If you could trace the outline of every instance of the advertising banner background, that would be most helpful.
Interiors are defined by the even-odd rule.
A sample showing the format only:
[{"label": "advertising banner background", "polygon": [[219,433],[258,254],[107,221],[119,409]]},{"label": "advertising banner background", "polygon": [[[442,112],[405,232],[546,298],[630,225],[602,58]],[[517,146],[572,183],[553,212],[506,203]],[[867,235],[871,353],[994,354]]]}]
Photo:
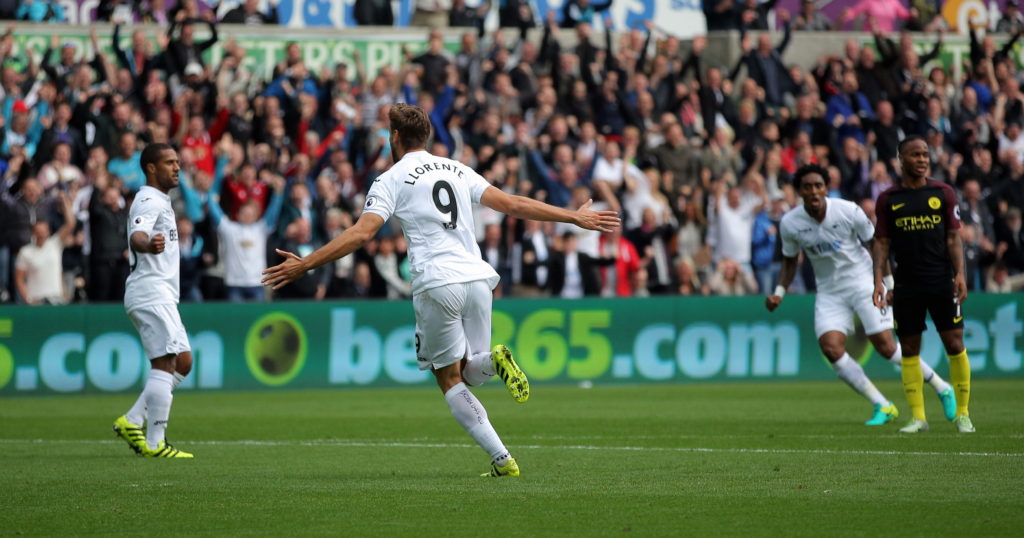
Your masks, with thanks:
[{"label": "advertising banner background", "polygon": [[[835,376],[819,352],[813,332],[813,296],[790,296],[775,315],[764,310],[762,297],[720,298],[657,298],[614,300],[503,300],[495,303],[493,341],[507,343],[534,383],[617,383],[800,380],[831,379]],[[417,369],[413,313],[409,301],[392,302],[296,303],[181,305],[181,311],[195,353],[196,367],[182,387],[201,390],[238,390],[423,385],[432,383],[429,374]],[[136,334],[120,305],[60,307],[0,307],[0,395],[137,391],[149,370]],[[1023,295],[1012,295],[973,295],[965,306],[965,341],[976,377],[1022,377]],[[899,377],[894,367],[876,356],[861,332],[849,338],[850,354],[864,363],[869,373],[883,379]],[[936,332],[927,332],[921,357],[942,372],[947,371],[945,355]]]},{"label": "advertising banner background", "polygon": [[[965,31],[968,22],[994,27],[999,19],[1007,0],[947,0],[936,4],[941,5],[940,13],[950,28]],[[817,0],[818,10],[835,22],[844,11],[858,4],[860,0]],[[794,17],[801,12],[801,6],[804,0],[780,0],[776,5],[776,9],[787,9]],[[860,26],[851,22],[844,27],[848,29],[853,28],[860,30]],[[902,3],[907,6],[907,1]]]},{"label": "advertising banner background", "polygon": [[[613,29],[620,30],[627,28],[643,29],[645,20],[653,19],[666,31],[680,37],[689,37],[703,33],[706,29],[701,0],[617,0],[607,12],[613,22]],[[275,0],[281,26],[293,28],[333,27],[338,28],[357,26],[353,12],[355,0]],[[95,21],[95,13],[100,0],[61,0],[71,24],[86,24]],[[396,28],[408,27],[415,7],[415,0],[393,0],[391,4]],[[565,0],[538,0],[533,3],[535,19],[542,20],[549,9],[554,10],[557,20],[561,20],[562,7]],[[208,0],[197,0],[201,13],[216,8],[218,17],[240,4],[243,0],[226,0],[219,2]],[[497,10],[500,0],[492,0],[492,10],[485,25],[490,31],[497,27]],[[468,7],[477,7],[485,0],[465,0]],[[269,0],[263,0],[259,3],[261,10],[266,8]],[[603,15],[599,15],[598,20],[603,21]]]},{"label": "advertising banner background", "polygon": [[[218,66],[224,54],[224,45],[232,38],[247,52],[243,64],[257,76],[269,78],[276,63],[284,59],[286,44],[292,40],[299,44],[306,66],[316,73],[324,66],[331,68],[340,61],[354,66],[356,50],[369,78],[386,65],[398,70],[403,62],[402,48],[407,47],[414,56],[427,49],[422,31],[390,32],[385,36],[377,36],[367,33],[354,33],[336,38],[325,38],[320,35],[304,35],[300,33],[280,32],[274,35],[261,35],[257,29],[243,27],[240,31],[222,32],[219,41],[203,54],[208,65]],[[14,36],[15,46],[11,56],[24,58],[27,50],[40,62],[51,42],[52,28],[21,25]],[[88,34],[90,27],[64,27],[59,33],[61,43],[70,42],[75,44],[79,55],[92,56],[92,48]],[[111,29],[105,27],[98,35],[99,45],[111,63],[116,62],[111,42]],[[445,47],[453,52],[459,50],[456,34],[445,35]],[[131,32],[123,29],[121,36],[122,47],[130,48]],[[206,29],[199,25],[196,38],[200,41],[207,38]],[[155,31],[163,31],[153,27],[145,27],[151,40]],[[356,77],[356,69],[349,69],[351,76]]]}]

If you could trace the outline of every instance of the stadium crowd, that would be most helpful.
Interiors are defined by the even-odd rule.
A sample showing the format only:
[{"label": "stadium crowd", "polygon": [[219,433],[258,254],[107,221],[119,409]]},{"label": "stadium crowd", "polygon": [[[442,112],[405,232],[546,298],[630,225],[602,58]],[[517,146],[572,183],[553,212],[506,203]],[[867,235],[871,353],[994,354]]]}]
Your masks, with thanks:
[{"label": "stadium crowd", "polygon": [[[33,303],[121,301],[129,265],[126,225],[128,205],[145,180],[139,165],[141,149],[148,142],[170,142],[180,149],[182,187],[173,193],[179,228],[182,300],[261,301],[270,295],[260,284],[262,270],[278,258],[275,247],[305,256],[358,220],[369,183],[391,165],[387,107],[405,101],[427,110],[436,133],[428,150],[467,163],[499,188],[572,208],[591,198],[625,216],[622,232],[603,234],[508,218],[484,209],[474,215],[482,255],[502,275],[499,296],[751,295],[773,289],[779,272],[778,223],[785,211],[801,204],[788,179],[801,164],[818,163],[829,171],[830,195],[856,201],[873,219],[875,198],[898,178],[897,142],[918,133],[930,142],[933,178],[955,185],[960,196],[969,288],[999,293],[1024,288],[1024,113],[1023,74],[1010,52],[1024,21],[1012,0],[998,28],[1012,33],[1001,37],[971,35],[971,49],[962,80],[935,62],[941,46],[919,56],[908,31],[892,34],[889,29],[941,28],[926,12],[905,10],[881,21],[868,10],[862,20],[875,36],[874,46],[847,42],[843,56],[824,55],[810,71],[783,61],[792,31],[829,29],[835,25],[809,3],[795,16],[756,0],[704,2],[710,28],[741,29],[743,57],[733,66],[705,61],[706,38],[697,37],[689,47],[649,23],[647,31],[595,32],[596,13],[611,4],[567,1],[560,25],[575,28],[578,46],[563,47],[552,12],[539,22],[525,2],[501,2],[502,30],[484,36],[480,22],[492,4],[469,10],[458,0],[444,21],[427,12],[423,20],[468,27],[455,54],[445,50],[440,32],[430,29],[425,53],[406,53],[402,66],[367,76],[360,61],[310,71],[294,42],[267,80],[241,65],[246,51],[230,40],[219,65],[207,65],[203,52],[218,41],[218,21],[193,0],[167,1],[159,12],[169,27],[153,44],[143,32],[113,28],[113,57],[83,52],[55,36],[41,58],[14,53],[13,24],[0,39],[0,300]],[[397,298],[411,294],[404,238],[388,227],[357,254],[320,269],[276,295],[288,299]],[[253,24],[274,23],[277,14],[248,0],[220,21]],[[747,34],[746,29],[765,29],[770,12],[782,27],[781,36]],[[809,264],[804,263],[794,291],[813,289]],[[101,2],[109,17],[122,4],[139,11],[137,3]],[[543,26],[540,41],[525,39],[533,25]],[[32,20],[33,5],[58,3],[34,0],[19,18]],[[385,14],[367,11],[363,20],[387,21]],[[195,28],[208,28],[209,38],[196,39]],[[95,31],[92,50],[102,50]]]}]

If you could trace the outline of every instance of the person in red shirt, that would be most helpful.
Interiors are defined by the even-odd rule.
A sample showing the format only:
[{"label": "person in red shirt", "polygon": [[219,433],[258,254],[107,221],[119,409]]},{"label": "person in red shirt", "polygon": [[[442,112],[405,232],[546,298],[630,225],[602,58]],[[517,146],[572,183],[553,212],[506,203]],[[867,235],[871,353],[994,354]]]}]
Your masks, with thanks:
[{"label": "person in red shirt", "polygon": [[190,149],[194,152],[196,168],[207,173],[213,175],[215,171],[213,149],[213,140],[206,128],[205,122],[203,118],[199,116],[192,116],[189,121],[188,130],[182,141],[182,146]]},{"label": "person in red shirt", "polygon": [[615,259],[614,266],[601,268],[603,282],[602,295],[609,296],[629,297],[633,295],[634,274],[638,272],[642,265],[640,257],[634,245],[622,236],[621,231],[617,230],[603,234],[600,238],[600,252],[606,257]]},{"label": "person in red shirt", "polygon": [[234,220],[240,208],[250,201],[256,201],[261,210],[260,214],[265,210],[269,194],[269,188],[267,183],[260,181],[255,166],[247,163],[241,168],[237,174],[228,177],[225,181],[226,208],[229,216]]}]

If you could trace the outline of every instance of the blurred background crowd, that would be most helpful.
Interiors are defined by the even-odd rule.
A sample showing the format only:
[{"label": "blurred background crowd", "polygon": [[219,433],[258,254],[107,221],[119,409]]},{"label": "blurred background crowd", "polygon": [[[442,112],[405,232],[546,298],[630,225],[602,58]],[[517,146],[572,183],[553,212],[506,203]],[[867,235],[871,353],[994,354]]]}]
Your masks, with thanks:
[{"label": "blurred background crowd", "polygon": [[[392,166],[386,113],[393,103],[416,103],[429,113],[435,132],[427,150],[466,163],[503,190],[574,209],[588,199],[622,212],[623,230],[606,234],[509,218],[482,208],[474,216],[482,255],[502,275],[498,296],[541,297],[755,294],[773,289],[780,269],[778,223],[784,212],[801,204],[789,181],[799,166],[813,162],[828,169],[830,196],[855,201],[874,219],[874,200],[900,176],[895,146],[907,135],[923,135],[931,148],[933,178],[954,185],[959,194],[970,289],[1003,293],[1024,287],[1024,135],[1024,75],[1013,52],[1024,23],[1016,2],[1010,0],[995,28],[971,30],[970,54],[959,73],[935,63],[943,38],[943,25],[929,2],[863,1],[832,21],[806,0],[798,14],[775,8],[776,1],[705,0],[708,29],[741,31],[742,57],[726,66],[705,59],[706,38],[684,42],[655,28],[614,33],[593,24],[611,2],[570,0],[558,16],[537,13],[527,1],[505,0],[468,9],[461,0],[418,2],[412,25],[422,25],[428,48],[418,55],[406,50],[400,67],[367,74],[359,60],[310,70],[295,43],[267,77],[243,67],[244,48],[226,41],[223,59],[211,66],[203,52],[219,40],[219,23],[275,24],[274,5],[247,0],[218,19],[191,0],[143,2],[100,2],[99,15],[117,21],[118,9],[167,28],[157,36],[115,25],[111,43],[103,44],[94,31],[89,54],[55,35],[42,57],[14,53],[14,36],[27,22],[9,26],[0,43],[0,300],[33,304],[121,301],[128,271],[126,212],[144,179],[138,160],[146,142],[168,142],[180,149],[181,188],[171,193],[179,225],[182,301],[260,301],[272,298],[260,284],[261,270],[277,261],[276,248],[307,255],[354,223],[372,179]],[[405,240],[387,226],[365,248],[274,294],[280,299],[399,298],[411,295]],[[793,31],[829,31],[855,18],[874,34],[874,43],[847,42],[842,55],[824,55],[808,70],[783,60]],[[0,14],[23,21],[58,21],[64,16],[57,1],[0,2]],[[356,17],[367,24],[392,24],[390,2],[356,1]],[[446,49],[437,26],[467,27],[455,52]],[[937,33],[936,48],[919,56],[912,31]],[[813,272],[805,262],[792,291],[813,291]],[[491,9],[499,10],[501,30],[484,32],[482,21]],[[576,32],[573,46],[562,45],[560,27]]]}]

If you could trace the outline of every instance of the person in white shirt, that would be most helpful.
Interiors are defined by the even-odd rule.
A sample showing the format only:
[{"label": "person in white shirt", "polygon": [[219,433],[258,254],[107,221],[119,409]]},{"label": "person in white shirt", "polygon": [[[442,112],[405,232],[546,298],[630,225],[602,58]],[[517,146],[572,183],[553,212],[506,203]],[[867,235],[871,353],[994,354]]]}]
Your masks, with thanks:
[{"label": "person in white shirt", "polygon": [[283,203],[284,179],[279,176],[270,176],[268,180],[274,191],[262,218],[260,218],[260,204],[254,200],[248,201],[239,208],[237,221],[233,221],[223,213],[219,203],[219,196],[212,196],[207,200],[211,219],[220,239],[225,269],[225,282],[228,300],[234,302],[265,301],[265,292],[261,285],[262,271],[266,268],[267,242],[269,236],[276,228]]},{"label": "person in white shirt", "polygon": [[55,235],[51,235],[50,223],[43,219],[38,220],[33,224],[31,241],[20,249],[15,261],[15,285],[20,296],[28,305],[49,304],[63,304],[65,300],[62,272],[62,256],[64,247],[71,245],[74,239],[75,215],[72,206],[73,195],[66,195],[62,192],[58,195],[64,214],[64,223]]},{"label": "person in white shirt", "polygon": [[568,222],[587,229],[607,231],[620,226],[614,211],[590,211],[590,200],[576,211],[551,206],[525,197],[506,194],[468,167],[450,159],[435,157],[423,149],[431,133],[431,122],[421,107],[399,104],[389,110],[393,167],[375,180],[369,191],[359,220],[322,248],[305,257],[278,250],[286,261],[265,271],[264,283],[277,289],[301,277],[306,272],[354,252],[374,236],[389,218],[394,217],[400,224],[407,241],[413,284],[413,304],[416,317],[416,347],[420,368],[433,373],[455,419],[492,458],[491,471],[483,476],[518,476],[520,470],[488,420],[485,409],[468,388],[485,382],[497,374],[502,378],[516,402],[525,402],[529,395],[528,381],[504,345],[497,345],[490,351],[492,291],[500,278],[483,258],[474,237],[473,204],[481,204],[516,218]]},{"label": "person in white shirt", "polygon": [[[874,226],[860,207],[853,202],[827,197],[826,170],[818,165],[806,165],[797,170],[794,179],[794,187],[803,200],[803,205],[786,212],[780,223],[783,261],[778,286],[766,299],[766,307],[772,312],[781,304],[786,290],[795,277],[798,254],[803,251],[813,266],[818,291],[815,302],[815,331],[821,349],[840,378],[874,405],[873,415],[865,425],[883,425],[894,420],[899,414],[894,404],[883,396],[866,375],[859,363],[848,354],[845,347],[847,335],[853,328],[854,312],[858,316],[870,341],[879,354],[895,365],[901,365],[901,349],[892,336],[893,316],[888,308],[878,308],[873,305],[874,280],[871,256],[862,244],[874,238]],[[949,385],[926,364],[921,362],[924,377],[935,389],[948,413],[950,409],[955,412],[955,396]],[[892,289],[891,275],[886,286]]]},{"label": "person in white shirt", "polygon": [[745,273],[753,273],[750,265],[754,219],[766,202],[767,198],[743,190],[736,186],[727,187],[723,186],[717,195],[712,198],[711,207],[713,211],[710,225],[707,234],[707,244],[712,247],[714,260],[716,264],[722,260],[728,258],[736,262]]},{"label": "person in white shirt", "polygon": [[130,273],[127,279],[124,301],[126,312],[139,333],[143,348],[151,364],[151,370],[142,393],[128,412],[114,420],[114,432],[129,444],[130,448],[142,456],[165,458],[193,458],[192,454],[177,449],[166,442],[165,436],[174,390],[191,370],[193,361],[189,341],[178,311],[180,262],[177,223],[168,192],[179,185],[180,162],[176,152],[169,144],[155,143],[147,146],[141,153],[140,162],[146,182],[137,193],[130,208],[128,226]]},{"label": "person in white shirt", "polygon": [[81,184],[85,177],[83,173],[78,167],[71,163],[72,151],[70,144],[63,142],[59,142],[54,146],[53,153],[54,159],[40,167],[37,177],[44,189],[48,191],[55,187],[66,187],[72,184]]}]

